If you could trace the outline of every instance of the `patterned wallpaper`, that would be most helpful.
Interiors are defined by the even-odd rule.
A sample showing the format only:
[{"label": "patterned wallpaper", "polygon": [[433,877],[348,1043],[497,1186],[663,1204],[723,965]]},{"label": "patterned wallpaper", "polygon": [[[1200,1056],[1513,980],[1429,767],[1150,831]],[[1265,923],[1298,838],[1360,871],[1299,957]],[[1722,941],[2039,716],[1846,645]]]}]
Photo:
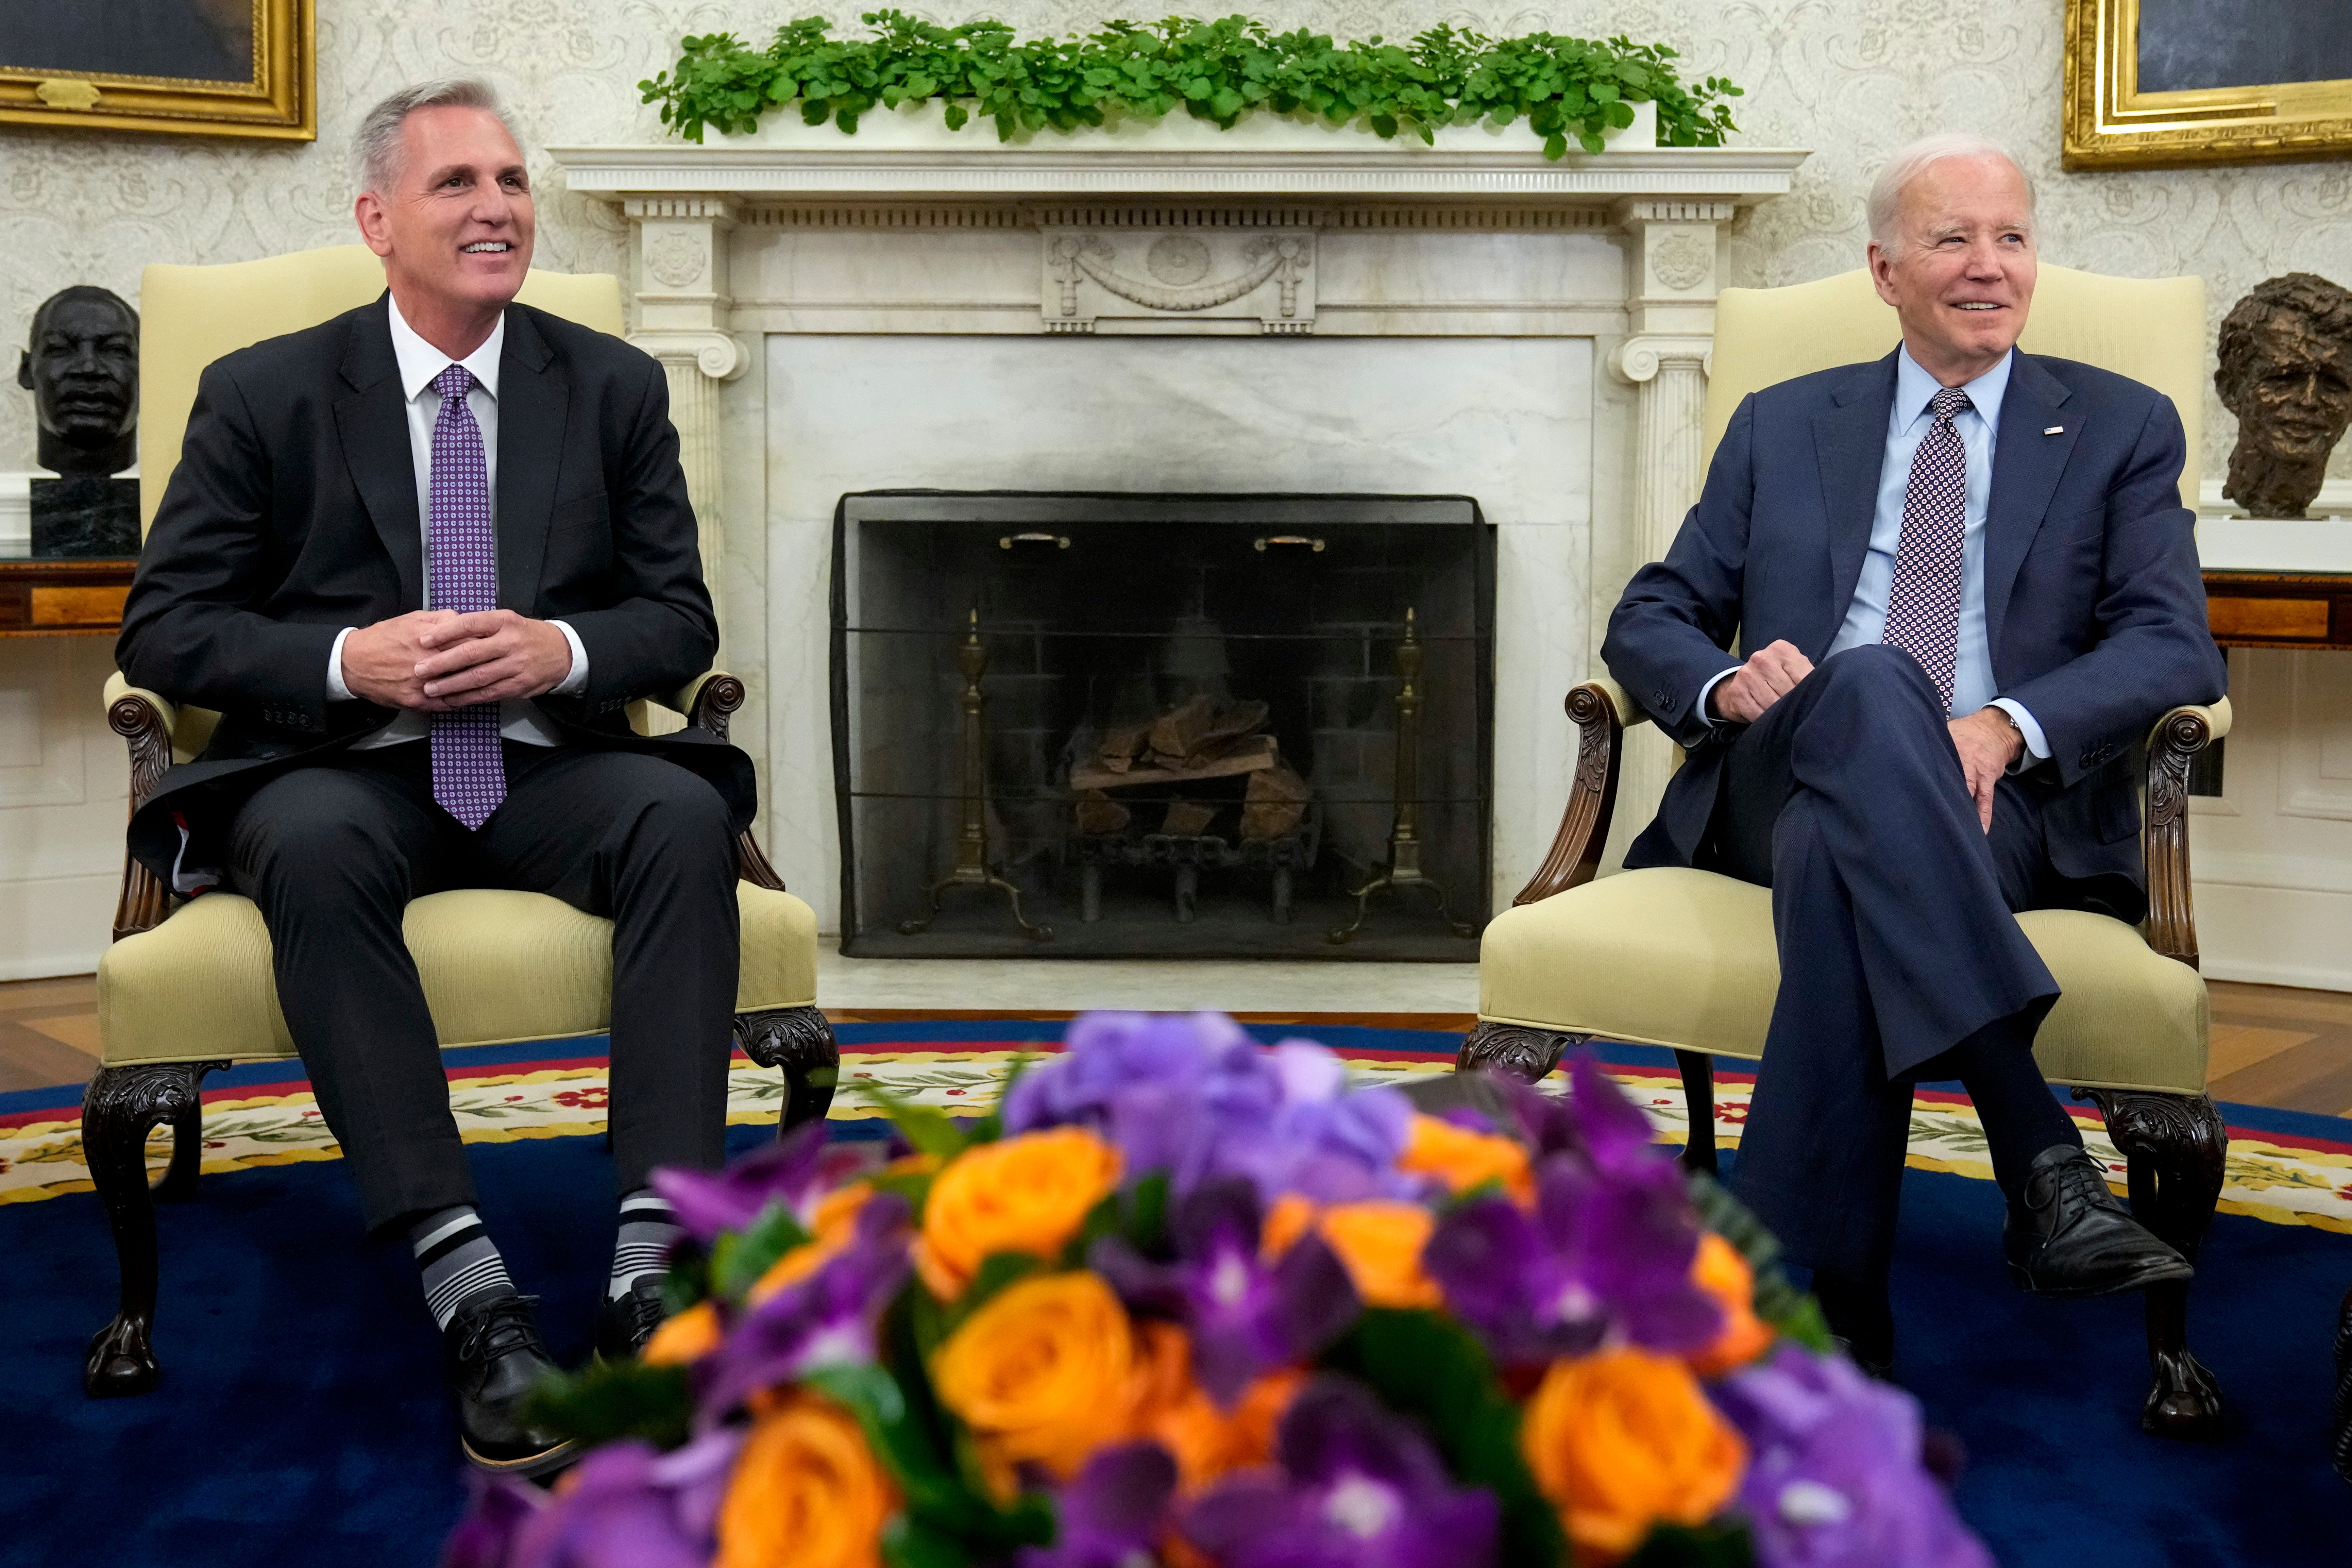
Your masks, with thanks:
[{"label": "patterned wallpaper", "polygon": [[[1502,33],[1538,29],[1662,39],[1683,50],[1693,74],[1727,74],[1749,90],[1738,113],[1747,142],[1813,148],[1792,195],[1757,211],[1733,233],[1729,281],[1762,286],[1808,280],[1859,264],[1867,181],[1895,145],[1934,129],[1973,129],[2009,140],[2042,186],[2044,257],[2071,266],[2132,276],[2203,272],[2218,315],[2261,278],[2299,268],[2352,282],[2352,162],[2179,172],[2063,175],[2057,167],[2061,0],[1570,0],[1517,10],[1444,6],[1431,0],[1258,0],[1256,15],[1345,37],[1403,32],[1444,18]],[[530,145],[643,139],[657,130],[632,84],[667,63],[677,36],[725,27],[756,35],[803,7],[727,0],[320,0],[320,140],[306,145],[0,126],[0,321],[16,346],[37,300],[69,282],[100,282],[132,299],[143,263],[236,261],[352,238],[344,151],[356,119],[386,89],[440,71],[478,70],[500,84]],[[622,225],[600,205],[570,197],[542,177],[540,258],[567,271],[616,268]],[[925,13],[949,20],[992,12],[1024,30],[1085,26],[1111,13],[1156,14],[1159,5],[1118,6],[1107,0],[1012,0],[1006,4]],[[0,471],[32,466],[30,396],[0,383]],[[2208,395],[2206,472],[2222,473],[2235,422]],[[2352,442],[2330,471],[2352,477]]]}]

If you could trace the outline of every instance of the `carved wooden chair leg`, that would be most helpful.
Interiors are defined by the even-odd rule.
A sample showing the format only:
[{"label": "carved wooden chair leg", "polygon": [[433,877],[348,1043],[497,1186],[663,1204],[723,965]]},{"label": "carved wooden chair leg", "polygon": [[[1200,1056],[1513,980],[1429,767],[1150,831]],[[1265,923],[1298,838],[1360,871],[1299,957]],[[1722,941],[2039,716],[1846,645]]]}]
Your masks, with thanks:
[{"label": "carved wooden chair leg", "polygon": [[1675,1053],[1685,1092],[1688,1131],[1686,1144],[1679,1162],[1688,1170],[1702,1171],[1712,1176],[1719,1173],[1714,1120],[1714,1084],[1711,1060],[1705,1053],[1678,1049]]},{"label": "carved wooden chair leg", "polygon": [[1507,1072],[1530,1082],[1538,1081],[1556,1068],[1564,1052],[1591,1037],[1586,1035],[1553,1032],[1481,1020],[1465,1037],[1457,1053],[1455,1070],[1494,1069]]},{"label": "carved wooden chair leg", "polygon": [[158,1203],[184,1202],[195,1197],[199,1177],[203,1138],[201,1097],[192,1099],[187,1107],[173,1118],[171,1123],[173,1131],[173,1152],[165,1171],[152,1185],[152,1199]]},{"label": "carved wooden chair leg", "polygon": [[186,1134],[197,1117],[202,1076],[226,1062],[112,1066],[100,1069],[85,1094],[81,1126],[85,1160],[108,1215],[117,1250],[121,1282],[118,1314],[91,1341],[85,1362],[84,1390],[91,1398],[142,1394],[153,1387],[160,1370],[150,1344],[157,1291],[158,1264],[153,1201],[145,1164],[145,1142],[151,1128],[170,1121],[182,1133],[173,1161],[178,1166],[201,1140]]},{"label": "carved wooden chair leg", "polygon": [[839,1048],[824,1014],[814,1005],[737,1014],[733,1029],[736,1041],[751,1059],[765,1067],[781,1067],[786,1079],[788,1097],[779,1126],[779,1136],[805,1122],[824,1119],[831,1106],[839,1063]]},{"label": "carved wooden chair leg", "polygon": [[[2127,1159],[2131,1211],[2143,1226],[2192,1261],[2216,1208],[2224,1176],[2228,1139],[2226,1127],[2210,1098],[2137,1091],[2077,1089],[2074,1095],[2098,1103],[2113,1143]],[[2222,1435],[2223,1400],[2218,1383],[2186,1346],[2186,1282],[2150,1288],[2146,1293],[2146,1322],[2153,1381],[2142,1412],[2141,1428],[2154,1436],[2217,1442]]]},{"label": "carved wooden chair leg", "polygon": [[2335,1339],[2334,1354],[2336,1382],[2333,1411],[2331,1457],[2336,1472],[2347,1482],[2352,1482],[2352,1290],[2348,1290],[2339,1307],[2338,1323]]}]

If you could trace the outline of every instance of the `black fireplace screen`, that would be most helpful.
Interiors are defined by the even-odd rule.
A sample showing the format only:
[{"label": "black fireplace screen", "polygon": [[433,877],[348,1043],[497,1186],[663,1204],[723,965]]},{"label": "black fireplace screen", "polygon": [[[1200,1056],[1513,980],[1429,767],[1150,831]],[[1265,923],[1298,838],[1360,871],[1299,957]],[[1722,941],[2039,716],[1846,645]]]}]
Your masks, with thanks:
[{"label": "black fireplace screen", "polygon": [[1474,500],[1463,497],[1122,495],[878,490],[845,496],[836,510],[832,601],[833,724],[842,854],[843,952],[857,956],[1471,959],[1488,910],[1495,544]]}]

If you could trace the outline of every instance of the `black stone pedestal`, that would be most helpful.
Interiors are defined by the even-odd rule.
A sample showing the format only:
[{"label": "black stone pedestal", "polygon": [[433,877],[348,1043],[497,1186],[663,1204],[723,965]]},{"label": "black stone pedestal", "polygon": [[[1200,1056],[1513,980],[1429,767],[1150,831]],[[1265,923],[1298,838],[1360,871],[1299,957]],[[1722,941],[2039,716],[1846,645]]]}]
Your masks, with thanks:
[{"label": "black stone pedestal", "polygon": [[139,488],[137,480],[92,475],[71,475],[55,479],[36,479],[30,482],[31,553],[37,557],[133,557],[140,552]]}]

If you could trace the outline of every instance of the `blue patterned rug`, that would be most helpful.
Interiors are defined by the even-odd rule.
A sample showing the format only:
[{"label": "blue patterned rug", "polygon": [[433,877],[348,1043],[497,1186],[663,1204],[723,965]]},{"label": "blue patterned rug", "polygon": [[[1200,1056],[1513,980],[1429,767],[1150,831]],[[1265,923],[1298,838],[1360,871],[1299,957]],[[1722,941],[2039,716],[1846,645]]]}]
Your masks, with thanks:
[{"label": "blue patterned rug", "polygon": [[[429,1568],[462,1500],[452,1418],[440,1388],[437,1350],[404,1249],[368,1245],[333,1150],[293,1134],[219,1161],[194,1202],[160,1210],[163,1289],[156,1338],[164,1382],[145,1398],[92,1403],[78,1386],[83,1344],[112,1310],[115,1263],[99,1203],[61,1168],[73,1100],[38,1092],[0,1098],[0,1137],[39,1124],[52,1158],[0,1206],[0,1240],[19,1271],[0,1367],[15,1414],[0,1485],[0,1562],[208,1568],[330,1561],[339,1568]],[[2223,1213],[2207,1242],[2191,1305],[2191,1342],[2232,1400],[2230,1440],[2213,1447],[2164,1443],[2136,1429],[2146,1363],[2137,1299],[2052,1305],[2017,1296],[1999,1267],[2000,1196],[1957,1145],[1930,1159],[1915,1143],[1896,1272],[1902,1380],[1970,1452],[1958,1505],[2010,1568],[2305,1564],[2340,1561],[2352,1534],[2352,1494],[2325,1463],[2334,1308],[2352,1279],[2352,1246],[2315,1190],[2296,1198],[2304,1213]],[[610,1249],[609,1173],[602,1131],[601,1041],[450,1057],[488,1113],[468,1119],[484,1213],[524,1289],[542,1295],[544,1322],[559,1358],[584,1357]],[[882,1063],[893,1079],[919,1071],[944,1104],[969,1100],[979,1056],[1054,1037],[1057,1024],[941,1022],[843,1026],[845,1051]],[[2342,1121],[2225,1106],[2235,1132],[2323,1173],[2346,1162]],[[1454,1037],[1432,1032],[1336,1028],[1319,1032],[1366,1071],[1428,1071],[1450,1058]],[[307,1086],[283,1068],[251,1068],[215,1086],[207,1133],[271,1100],[299,1114]],[[730,1145],[748,1149],[769,1136],[773,1115],[744,1082]],[[1629,1083],[1668,1082],[1664,1054],[1621,1048],[1609,1056]],[[878,1131],[872,1121],[845,1114],[835,1135]]]}]

